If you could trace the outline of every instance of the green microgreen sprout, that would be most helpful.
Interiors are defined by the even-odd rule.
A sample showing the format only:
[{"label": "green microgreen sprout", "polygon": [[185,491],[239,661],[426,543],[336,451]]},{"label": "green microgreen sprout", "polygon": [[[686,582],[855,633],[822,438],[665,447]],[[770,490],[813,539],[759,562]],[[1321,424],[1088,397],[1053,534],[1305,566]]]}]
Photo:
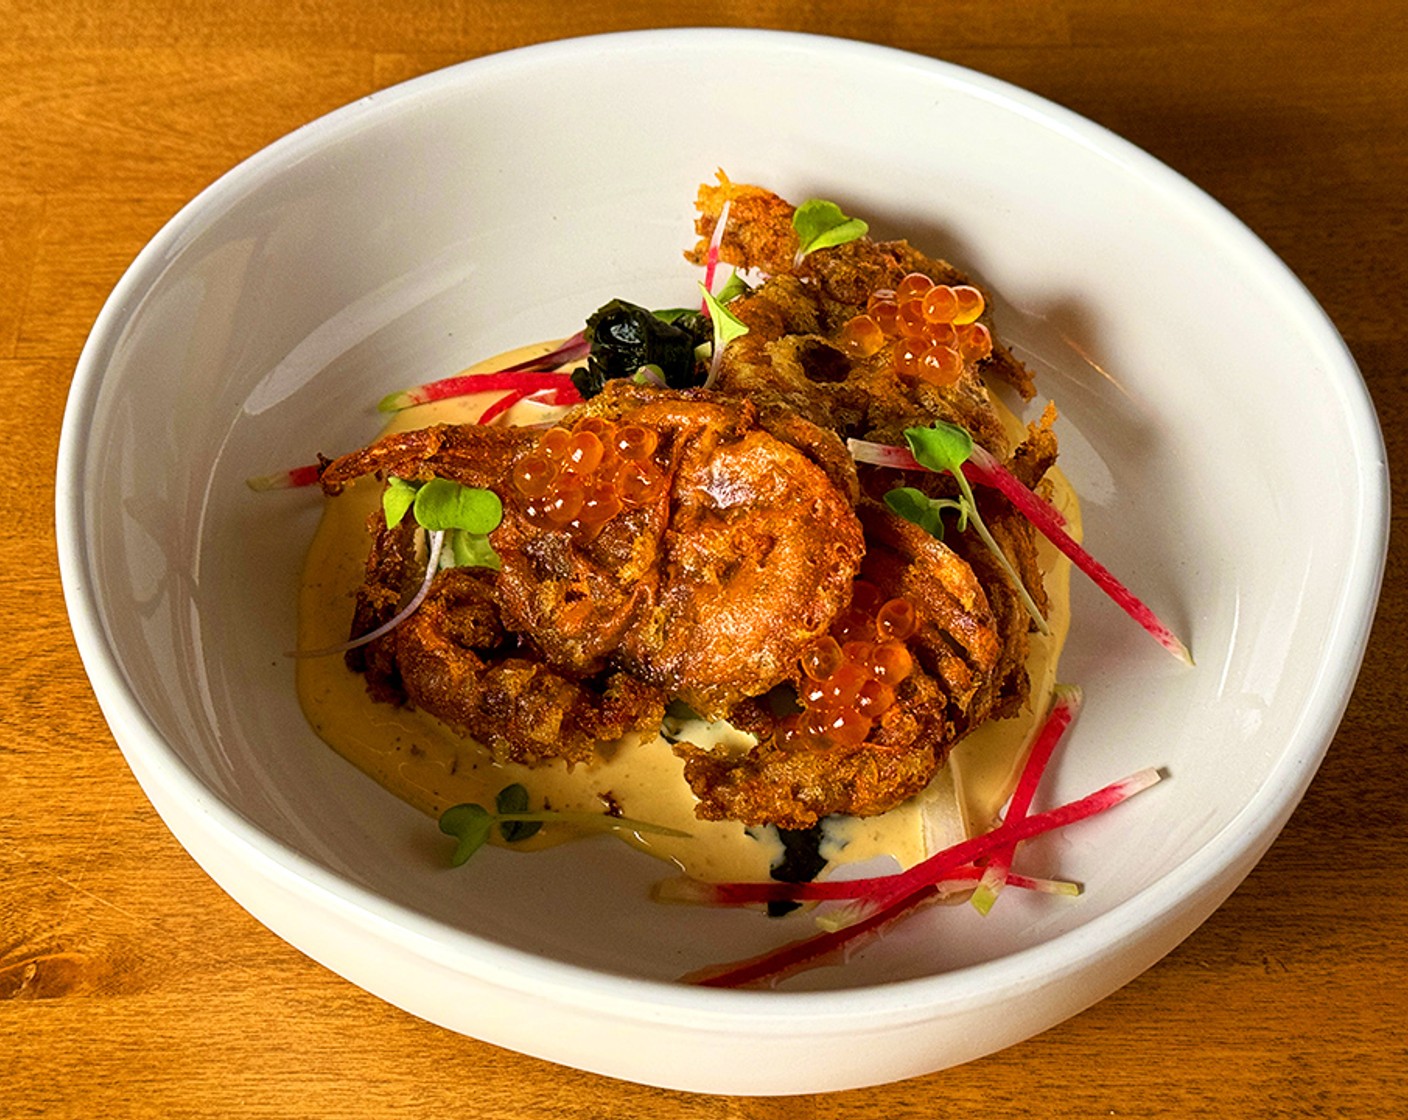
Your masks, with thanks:
[{"label": "green microgreen sprout", "polygon": [[729,342],[748,333],[749,329],[739,318],[727,309],[723,300],[708,291],[701,282],[700,287],[713,327],[714,354],[718,355]]},{"label": "green microgreen sprout", "polygon": [[481,567],[497,571],[501,569],[501,560],[490,543],[487,535],[470,533],[464,530],[456,530],[449,533],[449,540],[453,565],[457,567]]},{"label": "green microgreen sprout", "polygon": [[487,534],[501,523],[503,510],[500,498],[491,490],[470,487],[442,478],[434,478],[421,486],[415,497],[413,512],[418,524],[431,531],[459,529],[474,534]]},{"label": "green microgreen sprout", "polygon": [[459,804],[444,811],[439,818],[440,831],[459,840],[450,860],[452,866],[461,866],[488,841],[495,824],[499,827],[501,837],[508,843],[520,842],[536,834],[544,824],[561,824],[578,831],[630,832],[682,838],[691,837],[687,832],[635,819],[585,811],[529,810],[529,792],[520,784],[514,783],[501,790],[497,796],[494,812],[474,803]]},{"label": "green microgreen sprout", "polygon": [[729,342],[748,333],[749,328],[735,315],[701,282],[699,286],[713,329],[713,341],[709,372],[703,387],[712,388],[721,367],[722,353]]},{"label": "green microgreen sprout", "polygon": [[392,475],[382,496],[383,512],[388,528],[394,528],[410,511],[420,526],[430,532],[445,532],[454,566],[500,568],[500,560],[489,541],[488,534],[501,523],[503,511],[500,498],[491,490],[468,487],[447,479],[434,478],[420,485]]},{"label": "green microgreen sprout", "polygon": [[391,529],[398,525],[414,504],[419,487],[398,477],[393,476],[388,479],[388,484],[382,495],[382,506],[387,528]]},{"label": "green microgreen sprout", "polygon": [[959,530],[964,530],[969,520],[986,547],[1007,575],[1041,634],[1050,634],[1049,626],[1012,564],[983,521],[970,485],[963,472],[963,465],[972,454],[974,446],[971,434],[963,427],[937,419],[930,428],[908,428],[904,433],[912,455],[923,466],[933,471],[950,473],[959,487],[961,499],[932,499],[911,488],[899,488],[886,494],[886,504],[898,515],[916,524],[942,540],[942,524],[936,533],[932,527],[945,509],[957,509],[960,517]]},{"label": "green microgreen sprout", "polygon": [[805,202],[794,211],[792,223],[801,243],[794,263],[799,264],[807,255],[816,250],[835,247],[859,239],[867,234],[869,227],[865,221],[845,215],[835,203],[820,199],[812,199]]},{"label": "green microgreen sprout", "polygon": [[969,507],[962,500],[947,498],[932,498],[914,487],[897,487],[884,494],[884,501],[894,513],[920,527],[938,539],[944,539],[945,529],[941,516],[944,511],[954,511],[958,516],[957,528],[960,533],[967,529]]},{"label": "green microgreen sprout", "polygon": [[514,783],[503,788],[496,797],[496,815],[500,816],[500,833],[504,840],[510,843],[528,839],[541,829],[543,822],[535,820],[503,820],[502,814],[517,814],[529,812],[530,800],[528,790],[521,783]]},{"label": "green microgreen sprout", "polygon": [[467,803],[450,807],[439,818],[440,831],[457,839],[458,843],[451,857],[451,866],[457,867],[462,865],[487,842],[494,822],[494,817],[484,807],[477,804]]},{"label": "green microgreen sprout", "polygon": [[740,297],[751,293],[752,289],[736,269],[715,295],[718,302],[725,305]]}]

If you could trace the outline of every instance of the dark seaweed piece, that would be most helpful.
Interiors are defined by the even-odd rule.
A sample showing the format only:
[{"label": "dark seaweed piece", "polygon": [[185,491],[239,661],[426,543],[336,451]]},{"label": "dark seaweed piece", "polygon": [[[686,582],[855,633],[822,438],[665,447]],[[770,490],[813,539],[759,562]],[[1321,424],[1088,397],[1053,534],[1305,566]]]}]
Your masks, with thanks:
[{"label": "dark seaweed piece", "polygon": [[[822,822],[818,822],[806,829],[777,829],[784,848],[783,858],[770,870],[770,877],[780,882],[810,882],[826,865],[826,860],[819,854],[823,836]],[[780,917],[797,908],[799,903],[787,901],[772,901],[767,904],[769,917]]]},{"label": "dark seaweed piece", "polygon": [[587,321],[585,334],[590,347],[586,366],[572,373],[573,383],[585,400],[599,393],[607,380],[634,376],[643,366],[652,365],[659,367],[668,388],[679,389],[702,385],[708,370],[696,357],[694,348],[712,337],[707,319],[693,312],[678,314],[673,322],[667,322],[649,309],[621,300],[613,300],[597,310]]}]

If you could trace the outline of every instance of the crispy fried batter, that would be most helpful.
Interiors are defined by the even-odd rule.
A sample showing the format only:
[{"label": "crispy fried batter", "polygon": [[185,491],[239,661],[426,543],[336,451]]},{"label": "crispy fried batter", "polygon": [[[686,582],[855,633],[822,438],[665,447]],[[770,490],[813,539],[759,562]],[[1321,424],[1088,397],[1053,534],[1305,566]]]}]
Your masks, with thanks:
[{"label": "crispy fried batter", "polygon": [[[898,442],[905,427],[926,426],[937,418],[962,425],[993,454],[1005,455],[1008,442],[983,376],[992,360],[968,367],[954,384],[942,387],[904,382],[891,370],[889,345],[870,358],[852,360],[834,340],[846,321],[864,310],[872,274],[878,287],[896,284],[905,274],[891,259],[895,255],[944,278],[947,265],[888,253],[889,246],[858,242],[815,253],[840,288],[862,297],[846,305],[833,299],[822,283],[802,284],[793,276],[770,279],[753,293],[738,300],[731,308],[751,329],[725,351],[717,387],[728,393],[773,396],[817,423],[846,435],[883,442]],[[799,329],[800,324],[815,324],[815,330]]]},{"label": "crispy fried batter", "polygon": [[535,433],[523,429],[456,425],[440,425],[385,436],[366,447],[324,464],[319,477],[324,492],[332,497],[358,477],[375,474],[380,477],[393,475],[408,481],[425,481],[438,476],[472,487],[502,488],[515,456],[535,441]]},{"label": "crispy fried batter", "polygon": [[[324,469],[323,484],[331,493],[368,469],[412,479],[437,475],[497,489],[504,503],[504,520],[489,538],[503,565],[491,586],[502,621],[552,671],[580,680],[615,667],[713,717],[723,717],[741,699],[765,692],[791,675],[802,649],[822,635],[845,604],[865,546],[853,506],[859,488],[853,466],[837,438],[797,417],[772,416],[765,426],[753,404],[703,391],[664,392],[619,382],[578,411],[648,427],[659,436],[654,461],[670,481],[658,501],[620,513],[590,542],[531,524],[515,491],[505,483],[515,459],[535,447],[535,433],[510,441],[497,429],[470,427],[391,436]],[[393,614],[408,582],[409,543],[404,530],[378,532],[359,601],[356,636]],[[383,639],[358,659],[377,695],[423,693],[422,672],[448,679],[450,658],[408,660],[405,646],[397,643],[391,665]],[[799,523],[826,526],[825,535],[796,532]],[[471,661],[464,670],[466,680],[478,679],[483,669]]]},{"label": "crispy fried batter", "polygon": [[[598,742],[615,739],[629,731],[655,731],[665,708],[662,692],[620,672],[584,683],[553,671],[528,649],[520,649],[501,622],[492,573],[486,569],[454,568],[438,573],[421,608],[390,633],[347,652],[348,666],[364,675],[369,693],[379,702],[416,705],[482,741],[502,761],[533,763],[559,757],[573,763],[592,759]],[[410,587],[419,582],[423,558],[416,555],[414,526],[408,521],[391,529],[373,524],[375,538],[364,583],[358,592],[352,634],[368,633],[393,615]]]},{"label": "crispy fried batter", "polygon": [[[622,658],[646,679],[658,682],[705,716],[722,717],[742,698],[759,694],[792,675],[801,651],[823,634],[850,596],[850,587],[864,548],[850,492],[840,489],[805,454],[758,427],[737,439],[714,444],[708,433],[681,460],[672,494],[673,509],[661,567],[659,591],[651,618],[623,642]],[[825,535],[797,531],[798,525],[827,526]]]},{"label": "crispy fried batter", "polygon": [[730,207],[730,216],[722,240],[720,259],[746,267],[755,267],[770,273],[783,273],[791,268],[800,244],[791,222],[793,207],[774,193],[755,186],[732,183],[721,169],[717,171],[718,186],[700,185],[696,204],[700,215],[695,224],[700,240],[694,250],[685,254],[692,263],[704,264],[717,219],[726,202]]},{"label": "crispy fried batter", "polygon": [[1054,402],[1048,402],[1040,418],[1027,425],[1027,437],[1014,451],[1006,467],[1029,489],[1038,489],[1058,458],[1058,444],[1053,428],[1058,415]]},{"label": "crispy fried batter", "polygon": [[491,574],[485,569],[454,568],[438,574],[423,605],[394,632],[396,659],[409,701],[482,742],[501,760],[531,764],[560,757],[571,765],[592,760],[599,743],[619,738],[629,731],[656,731],[664,711],[664,693],[625,673],[611,673],[599,682],[600,691],[552,670],[538,659],[515,654],[498,617]]},{"label": "crispy fried batter", "polygon": [[[372,632],[393,618],[410,591],[416,554],[416,532],[408,521],[388,529],[379,511],[370,518],[368,528],[374,543],[366,561],[364,581],[357,589],[351,634],[357,636]],[[344,656],[350,670],[364,675],[369,693],[381,702],[398,703],[405,697],[396,663],[394,641],[385,638],[351,648]]]},{"label": "crispy fried batter", "polygon": [[882,715],[866,742],[854,747],[792,748],[777,741],[776,724],[757,706],[745,714],[759,744],[742,757],[724,757],[685,742],[675,748],[686,761],[685,776],[699,801],[698,814],[705,819],[737,819],[749,824],[773,823],[790,828],[807,827],[829,813],[871,816],[894,807],[927,785],[957,739],[986,715],[981,701],[1006,646],[985,593],[972,568],[937,539],[872,502],[859,507],[868,547],[861,574],[889,597],[905,596],[915,607],[922,625],[909,644],[918,665],[898,689],[898,702]]},{"label": "crispy fried batter", "polygon": [[942,684],[948,704],[948,719],[955,734],[961,734],[988,715],[976,702],[1012,636],[995,616],[985,586],[971,566],[948,545],[878,505],[868,503],[860,509],[869,547],[861,574],[889,597],[904,597],[914,605],[922,623],[909,645],[920,665]]},{"label": "crispy fried batter", "polygon": [[[580,671],[610,660],[686,701],[703,714],[722,716],[743,697],[760,694],[786,678],[802,649],[822,634],[845,603],[864,545],[852,506],[858,483],[836,438],[799,419],[776,427],[802,446],[801,450],[768,431],[753,404],[701,391],[662,393],[621,382],[610,387],[581,411],[648,427],[660,437],[654,461],[672,480],[667,493],[634,521],[618,517],[586,548],[528,526],[511,500],[504,527],[492,538],[504,561],[500,592],[509,625],[533,637],[551,661]],[[534,549],[559,556],[562,575],[542,563],[521,565],[513,558],[534,555]],[[812,520],[831,527],[823,540],[793,531],[796,524]]]},{"label": "crispy fried batter", "polygon": [[[808,828],[822,817],[839,812],[864,817],[886,811],[921,791],[932,779],[943,760],[940,736],[925,737],[923,729],[942,723],[942,701],[936,683],[919,672],[906,682],[903,696],[884,730],[860,746],[791,750],[768,738],[741,760],[722,758],[686,743],[675,748],[686,759],[684,776],[699,799],[695,814],[705,820],[736,820],[752,825],[771,823],[783,828]],[[883,738],[895,739],[895,746],[885,745]]]}]

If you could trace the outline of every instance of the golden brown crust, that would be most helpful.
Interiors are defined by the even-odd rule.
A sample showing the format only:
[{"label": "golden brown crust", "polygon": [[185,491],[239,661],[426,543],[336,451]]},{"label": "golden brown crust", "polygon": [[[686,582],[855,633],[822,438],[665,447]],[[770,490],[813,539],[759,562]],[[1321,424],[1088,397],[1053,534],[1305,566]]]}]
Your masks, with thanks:
[{"label": "golden brown crust", "polygon": [[[735,301],[730,308],[749,328],[749,333],[731,344],[725,352],[718,382],[720,390],[742,395],[771,394],[815,422],[849,436],[891,443],[902,442],[902,430],[941,419],[965,426],[984,447],[1001,458],[1008,451],[1007,435],[994,409],[985,376],[1011,383],[1026,398],[1034,392],[1030,373],[998,342],[991,357],[968,365],[955,383],[942,387],[903,381],[890,370],[891,344],[869,358],[850,359],[836,341],[843,324],[863,311],[873,291],[894,288],[907,273],[920,272],[939,284],[971,284],[971,280],[947,262],[927,257],[903,241],[877,242],[864,238],[808,255],[800,272],[769,276],[759,288]],[[782,223],[790,230],[791,207],[757,207],[757,212],[737,219],[731,210],[727,229],[748,222],[739,233],[743,245],[769,241],[760,223]],[[757,264],[746,253],[730,263]],[[991,312],[986,309],[979,321],[991,329]]]},{"label": "golden brown crust", "polygon": [[[620,382],[575,413],[604,416],[648,428],[659,437],[653,461],[669,482],[656,501],[621,512],[590,542],[531,524],[518,493],[506,483],[516,458],[533,450],[536,432],[505,440],[497,430],[470,426],[391,436],[327,466],[323,482],[331,492],[369,469],[412,479],[437,476],[493,487],[504,502],[503,522],[490,536],[502,569],[484,585],[492,589],[496,616],[525,649],[521,656],[569,679],[582,679],[621,669],[653,691],[681,698],[707,716],[722,717],[742,699],[763,693],[791,676],[802,649],[824,633],[845,604],[865,546],[853,506],[858,487],[855,470],[835,436],[792,416],[762,423],[753,404],[704,391],[666,392]],[[457,607],[434,597],[397,631],[422,636],[417,646],[380,641],[358,658],[378,698],[434,696],[437,713],[454,710],[458,724],[468,726],[464,711],[447,703],[445,686],[425,682],[459,680],[469,689],[487,670],[473,654],[456,663],[452,647],[429,639],[454,622]],[[376,533],[355,625],[359,634],[390,617],[413,576],[409,529]],[[521,719],[513,726],[522,750],[540,751],[546,732],[532,732]],[[795,531],[806,524],[825,526],[825,534]],[[430,631],[420,628],[423,616],[436,619]],[[550,704],[542,717],[556,728]]]},{"label": "golden brown crust", "polygon": [[454,568],[439,574],[423,605],[395,631],[396,658],[408,701],[481,741],[501,760],[532,764],[558,758],[574,764],[594,759],[598,743],[614,740],[631,731],[655,731],[664,713],[664,694],[625,674],[609,674],[593,687],[552,670],[540,660],[505,647],[506,633],[499,622],[492,581],[484,569]]},{"label": "golden brown crust", "polygon": [[534,432],[516,428],[483,427],[474,425],[437,425],[385,436],[366,447],[325,463],[319,477],[324,492],[332,497],[357,478],[369,475],[380,477],[395,476],[408,481],[424,481],[438,476],[472,487],[501,488],[516,455],[535,440]]},{"label": "golden brown crust", "polygon": [[685,255],[692,263],[704,265],[716,222],[726,202],[729,206],[729,214],[720,249],[720,259],[739,267],[756,268],[768,273],[783,273],[790,269],[800,245],[791,223],[793,207],[771,191],[745,184],[734,184],[721,169],[717,171],[717,185],[700,185],[696,203],[699,215],[695,227],[700,239],[696,247]]},{"label": "golden brown crust", "polygon": [[795,747],[779,742],[775,721],[758,709],[751,710],[748,729],[760,738],[757,746],[741,757],[722,757],[686,742],[675,748],[686,761],[685,776],[699,801],[699,816],[804,829],[830,813],[871,816],[895,807],[927,785],[944,761],[953,742],[985,715],[980,703],[1006,648],[983,588],[971,567],[940,541],[874,503],[863,502],[859,510],[868,545],[861,575],[880,589],[883,598],[906,597],[915,607],[921,626],[909,644],[918,665],[899,687],[897,703],[882,715],[864,743],[855,746]]},{"label": "golden brown crust", "polygon": [[685,757],[685,777],[700,800],[695,813],[705,820],[738,820],[751,825],[771,823],[783,828],[802,829],[814,825],[822,817],[838,813],[866,816],[886,811],[921,791],[934,777],[942,757],[914,731],[926,722],[922,716],[927,703],[921,697],[927,679],[917,675],[891,721],[899,730],[894,737],[906,744],[890,747],[871,741],[854,748],[840,747],[791,750],[769,739],[741,760],[724,759],[684,743],[675,749]]}]

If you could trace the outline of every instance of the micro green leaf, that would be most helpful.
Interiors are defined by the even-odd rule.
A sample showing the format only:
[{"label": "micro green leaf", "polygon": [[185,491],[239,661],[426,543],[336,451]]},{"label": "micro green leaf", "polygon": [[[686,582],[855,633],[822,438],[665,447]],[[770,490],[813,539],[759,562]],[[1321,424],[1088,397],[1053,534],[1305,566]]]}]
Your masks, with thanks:
[{"label": "micro green leaf", "polygon": [[961,498],[956,505],[962,517],[969,518],[984,545],[1005,573],[1037,628],[1043,634],[1050,634],[1049,626],[1007,555],[992,535],[981,516],[971,487],[963,470],[963,464],[973,452],[974,444],[970,433],[960,426],[937,419],[930,428],[908,428],[903,432],[914,458],[920,465],[937,472],[949,471],[959,487]]},{"label": "micro green leaf", "polygon": [[501,570],[501,560],[490,543],[487,535],[471,533],[465,530],[456,530],[450,534],[450,541],[455,567],[481,567],[497,570]]},{"label": "micro green leaf", "polygon": [[461,804],[446,810],[440,817],[440,830],[460,840],[451,860],[452,866],[460,866],[487,842],[496,823],[505,841],[512,842],[528,839],[545,823],[555,823],[581,832],[629,832],[686,838],[691,836],[687,832],[645,821],[588,811],[528,810],[528,790],[516,783],[502,789],[496,797],[496,811],[492,812],[477,804]]},{"label": "micro green leaf", "polygon": [[484,807],[477,804],[467,803],[454,806],[446,810],[439,819],[440,830],[447,835],[456,837],[459,842],[451,858],[451,865],[457,867],[465,863],[488,839],[494,818]]},{"label": "micro green leaf", "polygon": [[947,498],[932,498],[917,489],[910,487],[900,487],[891,490],[884,495],[885,504],[899,516],[917,525],[938,539],[944,539],[944,527],[941,515],[944,510],[955,510],[959,516],[958,531],[963,532],[967,526],[968,507],[962,502]]},{"label": "micro green leaf", "polygon": [[382,506],[388,530],[399,524],[414,502],[419,486],[393,476],[388,479],[388,484],[382,496]]},{"label": "micro green leaf", "polygon": [[716,297],[719,302],[726,305],[739,297],[750,293],[752,289],[742,278],[739,273],[735,270],[717,293]]},{"label": "micro green leaf", "polygon": [[477,534],[486,534],[498,526],[502,519],[502,504],[497,495],[489,490],[466,487],[446,479],[436,478],[423,485],[415,496],[414,513],[419,524],[431,531],[458,529]]},{"label": "micro green leaf", "polygon": [[798,261],[817,249],[836,247],[865,236],[869,227],[863,220],[846,216],[835,203],[820,199],[811,199],[799,206],[794,213],[792,223],[800,242]]},{"label": "micro green leaf", "polygon": [[700,288],[713,325],[713,342],[715,359],[722,352],[729,342],[748,333],[749,329],[740,319],[726,308],[722,302],[705,288],[701,282]]},{"label": "micro green leaf", "polygon": [[949,471],[962,481],[962,466],[973,453],[973,440],[971,434],[963,427],[937,419],[929,428],[907,428],[904,433],[911,452],[917,461],[929,469],[938,472]]},{"label": "micro green leaf", "polygon": [[[527,788],[517,782],[501,789],[496,799],[496,809],[498,815],[527,813],[529,806],[529,796]],[[506,842],[515,842],[527,839],[540,830],[542,822],[534,820],[502,820],[499,825],[500,833]]]},{"label": "micro green leaf", "polygon": [[[1193,665],[1191,653],[1184,644],[1150,608],[1066,532],[1064,518],[1051,504],[1033,493],[989,452],[975,444],[972,456],[963,465],[963,477],[972,482],[992,488],[1004,495],[1020,513],[1117,605],[1167,650],[1187,665]],[[856,462],[902,471],[928,469],[907,449],[850,437],[846,444]]]}]

